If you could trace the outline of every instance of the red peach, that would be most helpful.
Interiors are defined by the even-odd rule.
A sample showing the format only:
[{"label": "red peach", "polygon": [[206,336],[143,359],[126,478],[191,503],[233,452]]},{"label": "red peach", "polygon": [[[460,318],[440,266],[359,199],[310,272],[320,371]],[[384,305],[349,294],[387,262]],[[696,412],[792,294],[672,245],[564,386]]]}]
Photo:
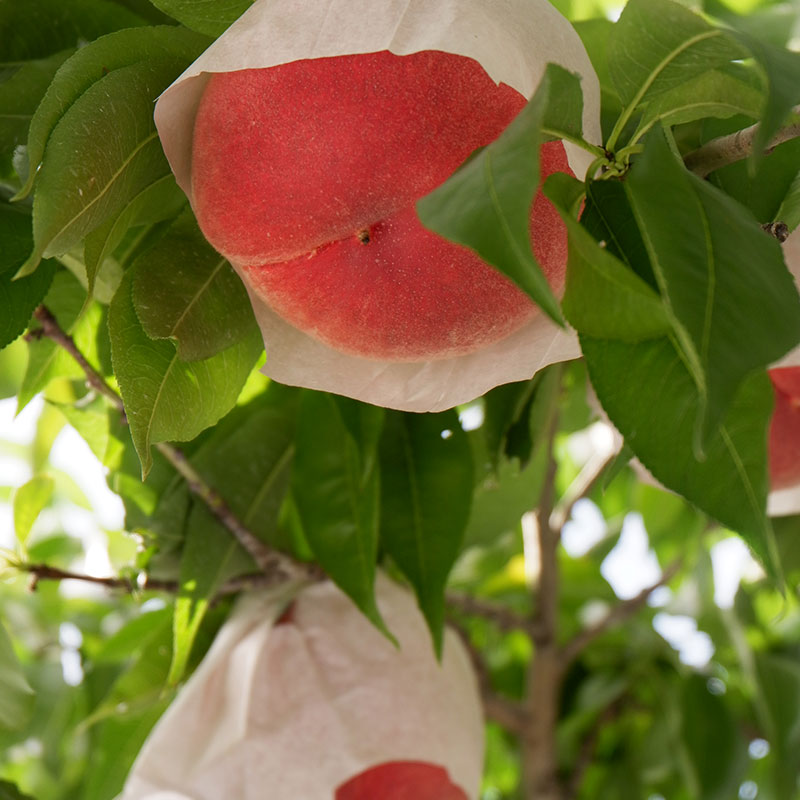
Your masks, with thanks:
[{"label": "red peach", "polygon": [[[537,309],[519,288],[467,248],[448,242],[423,228],[413,209],[414,202],[443,182],[476,149],[494,140],[525,104],[524,96],[504,84],[496,85],[474,59],[438,51],[424,51],[401,57],[385,51],[293,62],[266,69],[213,74],[206,88],[196,116],[193,144],[192,185],[195,211],[206,237],[224,255],[244,268],[255,291],[286,321],[333,348],[362,357],[395,361],[418,361],[463,355],[506,337],[526,323]],[[555,290],[562,289],[566,260],[566,234],[559,217],[540,193],[532,209],[531,228],[536,254]],[[560,141],[542,148],[542,174],[570,170]]]},{"label": "red peach", "polygon": [[781,489],[800,483],[800,367],[785,367],[770,370],[769,374],[772,381],[775,394],[775,406],[769,430],[769,469],[772,489]]},{"label": "red peach", "polygon": [[468,800],[463,790],[453,784],[444,768],[430,764],[419,762],[389,762],[369,769],[346,782],[336,790],[335,800]]}]

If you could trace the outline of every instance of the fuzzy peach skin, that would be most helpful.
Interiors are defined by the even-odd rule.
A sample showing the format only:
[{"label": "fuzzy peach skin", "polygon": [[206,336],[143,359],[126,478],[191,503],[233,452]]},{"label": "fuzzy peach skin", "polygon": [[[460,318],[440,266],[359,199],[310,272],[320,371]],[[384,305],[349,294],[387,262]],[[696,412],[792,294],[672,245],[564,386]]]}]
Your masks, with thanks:
[{"label": "fuzzy peach skin", "polygon": [[120,800],[261,800],[266,797],[332,800],[477,800],[482,772],[484,737],[481,701],[468,655],[455,632],[446,631],[442,663],[436,661],[427,627],[411,593],[380,575],[376,587],[380,612],[401,645],[399,649],[378,632],[331,582],[303,588],[285,587],[244,597],[218,634],[212,648],[151,733],[129,775]]},{"label": "fuzzy peach skin", "polygon": [[349,780],[337,789],[334,800],[468,800],[464,791],[451,782],[446,770],[428,763],[416,762],[391,762],[371,768]]},{"label": "fuzzy peach skin", "polygon": [[[590,141],[599,142],[599,92],[596,77],[575,31],[545,0],[510,0],[490,8],[478,0],[385,0],[378,2],[336,0],[311,5],[287,0],[260,0],[160,98],[155,117],[167,155],[209,241],[232,262],[247,286],[268,349],[265,372],[281,382],[332,391],[381,405],[413,411],[440,410],[471,399],[500,383],[525,379],[544,365],[580,354],[574,336],[551,323],[513,283],[466,248],[448,242],[421,227],[413,203],[447,179],[472,151],[497,137],[533,93],[549,60],[583,76],[585,134]],[[556,292],[563,288],[567,241],[560,220],[544,198],[538,195],[531,213],[533,248]],[[582,177],[591,157],[573,146],[553,141],[541,153],[542,175],[569,170]]]},{"label": "fuzzy peach skin", "polygon": [[[769,513],[774,516],[781,516],[800,513],[800,346],[789,353],[769,371],[775,393],[775,407],[770,427],[769,452],[772,490],[769,500]],[[784,259],[800,290],[800,229],[796,229],[783,245]]]}]

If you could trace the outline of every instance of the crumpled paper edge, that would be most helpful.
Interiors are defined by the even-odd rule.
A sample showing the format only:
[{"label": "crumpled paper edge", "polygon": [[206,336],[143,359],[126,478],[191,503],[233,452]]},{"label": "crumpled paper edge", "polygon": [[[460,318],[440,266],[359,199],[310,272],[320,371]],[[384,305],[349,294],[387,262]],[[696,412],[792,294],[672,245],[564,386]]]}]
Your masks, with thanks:
[{"label": "crumpled paper edge", "polygon": [[[477,798],[482,774],[484,725],[479,691],[469,656],[455,632],[447,630],[441,668],[436,662],[427,628],[411,593],[379,573],[375,594],[383,617],[403,646],[399,651],[361,615],[354,605],[329,581],[300,590],[293,586],[244,596],[220,632],[206,658],[151,733],[132,770],[120,800],[194,800],[212,795],[221,779],[236,798],[260,797],[267,779],[275,782],[275,787],[305,800],[331,800],[334,788],[365,769],[389,761],[422,761],[441,765],[472,800]],[[297,673],[291,669],[301,662],[325,670],[299,686],[301,699],[287,718],[272,719],[267,712],[277,707],[286,716],[287,708],[273,699]],[[255,774],[251,767],[271,761],[292,767],[286,774]],[[291,622],[276,628],[274,622],[294,597]],[[225,732],[207,730],[210,718]],[[296,746],[299,758],[281,758],[287,750],[293,754]],[[198,718],[206,727],[195,737]],[[265,669],[277,684],[263,681]],[[328,735],[332,725],[340,735]]]},{"label": "crumpled paper edge", "polygon": [[[155,120],[163,146],[178,183],[191,200],[191,144],[193,121],[209,73],[268,67],[294,60],[385,50],[401,55],[432,48],[477,59],[496,82],[505,82],[529,98],[534,93],[549,60],[581,74],[584,93],[584,131],[588,141],[601,142],[599,83],[583,46],[571,25],[545,0],[507,0],[490,4],[477,0],[383,0],[329,0],[320,4],[296,0],[259,0],[163,93],[155,108]],[[267,359],[263,372],[281,383],[329,391],[388,408],[419,412],[443,410],[471,400],[498,385],[528,379],[543,366],[581,356],[575,332],[557,327],[542,311],[513,336],[465,356],[414,363],[385,362],[343,354],[288,325],[247,287],[265,340]],[[573,172],[582,177],[593,157],[566,141],[565,147]]]}]

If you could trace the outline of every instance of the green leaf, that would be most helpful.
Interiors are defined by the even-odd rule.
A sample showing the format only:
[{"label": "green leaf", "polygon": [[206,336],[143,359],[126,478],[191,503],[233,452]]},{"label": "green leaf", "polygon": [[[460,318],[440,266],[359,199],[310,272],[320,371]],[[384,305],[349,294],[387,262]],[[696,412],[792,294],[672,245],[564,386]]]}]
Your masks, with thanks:
[{"label": "green leaf", "polygon": [[[28,142],[28,154],[31,170],[25,185],[14,199],[20,199],[29,193],[36,177],[36,168],[42,161],[49,138],[61,119],[78,100],[95,84],[119,69],[142,63],[162,63],[166,60],[175,62],[175,76],[207,47],[210,41],[189,31],[169,26],[157,26],[124,30],[101,38],[81,48],[60,68],[31,121]],[[129,98],[123,93],[117,100],[123,107]],[[152,119],[152,104],[147,115]],[[96,140],[92,149],[96,150],[98,145]]]},{"label": "green leaf", "polygon": [[740,114],[756,119],[760,116],[764,103],[764,94],[744,81],[722,70],[711,70],[658,96],[646,105],[632,141],[638,141],[657,121],[669,127],[709,117],[726,118]]},{"label": "green leaf", "polygon": [[3,245],[0,249],[0,349],[14,341],[27,327],[33,312],[45,296],[55,273],[55,266],[53,262],[46,262],[36,274],[19,280],[12,280],[16,270],[25,260],[32,244],[31,218],[29,214],[0,202],[0,241]]},{"label": "green leaf", "polygon": [[417,203],[417,210],[423,224],[450,240],[469,247],[515,282],[556,322],[564,324],[557,301],[533,253],[530,238],[530,213],[540,176],[539,155],[543,132],[555,136],[580,139],[582,100],[578,78],[551,63],[529,103],[495,141],[475,154],[451,178]]},{"label": "green leaf", "polygon": [[12,642],[4,626],[0,622],[0,727],[9,730],[23,730],[31,716],[34,704],[34,693],[27,680],[20,664],[14,651]]},{"label": "green leaf", "polygon": [[789,227],[790,231],[794,231],[800,224],[800,172],[798,172],[793,181],[789,190],[775,215],[775,220],[783,222]]},{"label": "green leaf", "polygon": [[709,692],[707,676],[695,674],[687,677],[682,685],[681,710],[682,729],[681,736],[689,762],[694,772],[700,796],[705,800],[728,800],[736,795],[738,787],[747,769],[747,748],[743,737],[738,728],[736,719],[723,698]]},{"label": "green leaf", "polygon": [[172,342],[151,340],[142,328],[136,315],[131,296],[133,273],[128,271],[109,309],[109,324],[114,370],[124,402],[134,444],[146,476],[152,463],[151,444],[164,441],[188,441],[215,423],[231,410],[262,348],[260,337],[249,338],[208,359],[189,363],[180,360]]},{"label": "green leaf", "polygon": [[775,797],[792,797],[796,790],[800,769],[796,756],[800,747],[800,669],[794,656],[766,652],[756,655],[756,666],[759,688],[765,701],[768,718],[770,744],[775,751]]},{"label": "green leaf", "polygon": [[746,374],[777,360],[800,340],[800,301],[791,276],[785,268],[780,247],[739,204],[688,171],[672,153],[662,131],[651,134],[645,151],[630,173],[624,185],[646,247],[677,342],[700,392],[695,446],[702,450],[702,443],[724,415]]},{"label": "green leaf", "polygon": [[225,259],[210,246],[201,233],[193,216],[187,214],[176,222],[159,242],[137,259],[133,290],[133,300],[137,315],[148,336],[155,339],[171,338],[175,340],[179,357],[188,362],[210,357],[238,342],[256,335],[258,330],[244,285]]},{"label": "green leaf", "polygon": [[137,15],[108,0],[28,0],[22,3],[15,0],[0,0],[0,40],[3,46],[0,68],[17,65],[21,62],[44,58],[68,48],[75,48],[104,34],[124,28],[142,24],[143,20]]},{"label": "green leaf", "polygon": [[37,107],[45,93],[57,70],[72,52],[68,50],[56,54],[48,58],[26,63],[8,80],[0,84],[0,157],[10,157],[17,146],[25,144],[30,122]]},{"label": "green leaf", "polygon": [[292,491],[305,534],[317,560],[331,578],[378,628],[388,634],[374,599],[375,567],[378,551],[379,509],[379,475],[374,437],[366,436],[367,446],[363,448],[352,430],[374,430],[384,415],[382,409],[320,392],[303,393],[297,426],[295,459],[292,477]]},{"label": "green leaf", "polygon": [[152,115],[152,103],[161,91],[168,86],[181,70],[172,59],[142,62],[118,69],[96,82],[75,102],[61,119],[51,135],[37,179],[34,207],[34,251],[19,273],[24,276],[35,269],[41,257],[62,254],[78,243],[88,233],[121,211],[145,188],[169,173],[169,167],[160,145]]},{"label": "green leaf", "polygon": [[744,50],[727,32],[712,26],[700,16],[671,0],[629,0],[611,34],[608,52],[609,71],[625,109],[608,141],[608,148],[613,149],[623,129],[634,112],[643,102],[686,83],[693,78],[743,56]]},{"label": "green leaf", "polygon": [[0,779],[0,800],[35,800],[28,795],[22,794],[16,785]]},{"label": "green leaf", "polygon": [[[219,427],[193,458],[193,464],[210,486],[218,491],[244,525],[264,542],[271,543],[276,538],[280,510],[289,485],[294,445],[293,438],[297,398],[296,392],[272,385],[265,396],[234,412]],[[169,679],[170,684],[176,684],[183,675],[199,625],[220,586],[230,577],[253,569],[251,560],[228,530],[224,528],[203,504],[196,503],[191,511],[181,559],[179,596],[175,608],[173,657]]]},{"label": "green leaf", "polygon": [[449,573],[459,553],[470,511],[473,486],[473,466],[470,445],[454,410],[437,414],[411,414],[399,412],[387,412],[380,448],[381,483],[381,511],[380,532],[381,542],[413,586],[433,637],[437,654],[441,654],[444,619],[444,591]]},{"label": "green leaf", "polygon": [[766,447],[768,423],[773,403],[771,384],[762,372],[743,382],[719,428],[708,440],[704,461],[697,460],[692,449],[696,414],[700,401],[699,392],[681,356],[668,339],[634,343],[595,339],[582,334],[581,343],[593,387],[606,413],[625,438],[626,443],[657,480],[733,530],[741,534],[768,570],[775,574],[772,535],[765,512],[768,487]]},{"label": "green leaf", "polygon": [[[149,185],[133,198],[118,216],[110,219],[90,233],[86,238],[84,250],[84,258],[89,295],[92,296],[95,290],[95,282],[106,260],[112,258],[116,248],[121,245],[132,227],[139,226],[149,226],[176,217],[186,203],[186,197],[177,185],[171,173]],[[120,271],[127,264],[119,264]],[[140,237],[136,236],[136,243],[140,242]]]},{"label": "green leaf", "polygon": [[221,34],[252,5],[253,0],[152,0],[154,5],[191,29],[216,37]]},{"label": "green leaf", "polygon": [[546,193],[560,213],[569,233],[569,252],[566,290],[563,305],[564,312],[570,322],[579,332],[598,337],[638,341],[663,334],[670,328],[660,297],[649,285],[610,252],[605,241],[599,242],[570,214],[563,201],[564,180],[556,174],[546,183]]},{"label": "green leaf", "polygon": [[19,542],[24,544],[36,520],[41,512],[50,502],[54,488],[54,482],[51,476],[39,475],[34,477],[17,489],[14,495],[13,509],[14,513],[14,525],[17,538]]}]

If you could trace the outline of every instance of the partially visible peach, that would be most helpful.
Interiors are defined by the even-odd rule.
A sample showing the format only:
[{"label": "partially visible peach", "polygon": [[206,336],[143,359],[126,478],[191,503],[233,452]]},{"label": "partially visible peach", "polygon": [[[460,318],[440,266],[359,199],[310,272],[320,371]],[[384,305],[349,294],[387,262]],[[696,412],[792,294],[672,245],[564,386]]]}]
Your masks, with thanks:
[{"label": "partially visible peach", "polygon": [[[525,97],[505,84],[496,84],[475,59],[439,51],[423,51],[404,56],[381,52],[301,60],[265,69],[217,73],[210,78],[197,113],[193,135],[192,184],[195,211],[204,234],[221,253],[242,267],[256,293],[287,322],[336,350],[371,359],[414,362],[464,355],[509,336],[538,312],[517,286],[467,248],[449,242],[422,227],[413,208],[415,201],[446,180],[473,151],[496,138],[525,104]],[[566,232],[555,210],[540,193],[532,206],[531,231],[536,254],[555,290],[563,288],[566,263]],[[553,141],[541,149],[542,176],[569,169],[562,143]]]},{"label": "partially visible peach", "polygon": [[769,469],[771,489],[784,489],[800,482],[800,367],[785,367],[769,370],[775,394],[775,406],[770,426],[769,437]]},{"label": "partially visible peach", "polygon": [[337,788],[334,800],[469,800],[462,789],[452,783],[446,770],[438,766],[421,762],[389,762],[366,770]]}]

